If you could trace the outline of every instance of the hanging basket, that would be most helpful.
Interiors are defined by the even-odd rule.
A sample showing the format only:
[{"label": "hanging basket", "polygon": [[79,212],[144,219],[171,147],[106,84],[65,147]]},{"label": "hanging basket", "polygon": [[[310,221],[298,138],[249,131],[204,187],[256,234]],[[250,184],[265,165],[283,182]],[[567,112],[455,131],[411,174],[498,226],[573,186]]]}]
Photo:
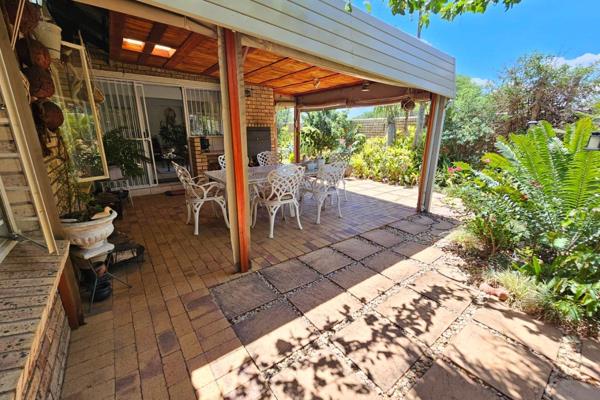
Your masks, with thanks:
[{"label": "hanging basket", "polygon": [[20,62],[28,66],[37,66],[43,69],[48,69],[51,64],[51,58],[48,49],[40,42],[31,38],[22,38],[17,41],[16,49]]},{"label": "hanging basket", "polygon": [[[38,25],[41,19],[41,7],[38,6],[26,0],[24,7],[23,12],[19,26],[19,31],[25,35],[30,34]],[[6,10],[10,21],[14,26],[19,6],[19,0],[9,0],[5,2]]]},{"label": "hanging basket", "polygon": [[40,21],[35,31],[36,39],[40,41],[49,51],[51,58],[56,60],[60,59],[61,55],[61,28],[57,25],[49,21]]},{"label": "hanging basket", "polygon": [[62,125],[64,121],[64,116],[61,108],[55,103],[51,101],[46,100],[41,103],[43,114],[42,119],[45,124],[47,129],[55,133]]},{"label": "hanging basket", "polygon": [[34,65],[24,69],[24,73],[28,80],[30,85],[29,92],[32,97],[39,99],[43,99],[51,97],[54,93],[55,89],[50,72],[46,69]]},{"label": "hanging basket", "polygon": [[402,109],[409,112],[415,109],[416,105],[416,104],[413,99],[408,99],[402,102]]}]

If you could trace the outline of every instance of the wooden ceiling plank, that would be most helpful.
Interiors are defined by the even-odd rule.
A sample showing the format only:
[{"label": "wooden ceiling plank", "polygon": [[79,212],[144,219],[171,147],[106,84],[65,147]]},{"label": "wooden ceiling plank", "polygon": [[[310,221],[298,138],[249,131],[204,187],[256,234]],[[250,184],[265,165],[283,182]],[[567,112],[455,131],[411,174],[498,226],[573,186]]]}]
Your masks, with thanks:
[{"label": "wooden ceiling plank", "polygon": [[259,82],[259,84],[268,86],[273,83],[280,80],[294,77],[296,75],[312,71],[318,70],[320,68],[315,66],[311,66],[301,70],[288,73],[288,74],[283,75],[276,78],[266,80]]},{"label": "wooden ceiling plank", "polygon": [[109,48],[109,54],[111,58],[116,59],[120,58],[122,42],[124,28],[125,26],[125,16],[122,14],[114,12],[110,12],[110,24],[109,29],[110,33]]},{"label": "wooden ceiling plank", "polygon": [[244,79],[251,77],[252,75],[260,73],[262,71],[267,70],[281,63],[285,62],[290,60],[286,57],[277,60],[268,64],[255,69],[248,72],[244,74]]},{"label": "wooden ceiling plank", "polygon": [[145,42],[145,45],[142,54],[139,55],[138,60],[139,64],[145,64],[149,56],[154,48],[156,44],[160,44],[162,38],[167,28],[167,25],[160,23],[154,23],[154,24]]},{"label": "wooden ceiling plank", "polygon": [[191,32],[181,46],[177,49],[174,55],[165,63],[164,67],[166,68],[173,69],[184,60],[187,55],[191,51],[204,39],[201,35]]},{"label": "wooden ceiling plank", "polygon": [[217,71],[219,70],[219,64],[218,62],[212,65],[208,68],[203,71],[202,70],[202,74],[207,75],[211,75]]}]

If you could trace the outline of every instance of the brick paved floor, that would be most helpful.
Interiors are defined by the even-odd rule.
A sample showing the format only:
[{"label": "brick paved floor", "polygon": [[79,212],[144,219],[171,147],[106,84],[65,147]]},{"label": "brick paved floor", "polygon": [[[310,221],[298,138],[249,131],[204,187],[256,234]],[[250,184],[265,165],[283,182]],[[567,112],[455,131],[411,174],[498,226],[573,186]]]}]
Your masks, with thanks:
[{"label": "brick paved floor", "polygon": [[254,271],[244,275],[234,274],[224,224],[208,209],[202,214],[201,235],[194,237],[190,226],[183,225],[184,214],[181,197],[150,196],[138,199],[117,227],[146,246],[148,254],[141,268],[129,264],[116,272],[134,286],[130,290],[116,284],[112,298],[96,305],[86,325],[72,333],[62,398],[67,399],[260,399],[353,399],[396,398],[419,399],[520,399],[561,398],[580,399],[598,397],[598,342],[563,336],[559,330],[484,298],[478,291],[465,285],[465,275],[456,267],[462,260],[444,251],[445,237],[458,223],[437,194],[431,216],[413,215],[416,191],[365,181],[351,181],[348,185],[351,200],[343,203],[343,220],[336,217],[335,207],[324,210],[321,226],[313,225],[315,210],[309,203],[302,217],[305,230],[298,231],[293,220],[277,220],[274,240],[267,239],[267,225],[264,213],[252,233]]}]

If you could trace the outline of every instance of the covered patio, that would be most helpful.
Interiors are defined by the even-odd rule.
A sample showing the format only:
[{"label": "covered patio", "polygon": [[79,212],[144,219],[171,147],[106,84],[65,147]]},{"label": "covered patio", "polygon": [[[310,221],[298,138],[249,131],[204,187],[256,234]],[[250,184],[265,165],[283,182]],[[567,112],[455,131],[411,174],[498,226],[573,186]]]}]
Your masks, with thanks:
[{"label": "covered patio", "polygon": [[[315,398],[416,399],[466,398],[471,399],[539,399],[546,393],[551,399],[590,399],[596,389],[574,385],[559,372],[594,377],[598,349],[593,340],[581,341],[581,357],[571,358],[574,344],[554,327],[484,297],[480,291],[470,285],[468,276],[461,268],[465,262],[447,250],[447,237],[459,224],[455,208],[439,195],[434,196],[431,214],[421,215],[414,213],[415,190],[353,179],[347,183],[351,201],[344,202],[343,212],[354,217],[340,220],[331,210],[323,216],[330,224],[317,225],[307,222],[301,233],[290,220],[281,224],[275,240],[253,234],[252,247],[253,272],[239,274],[228,254],[227,231],[208,208],[202,216],[204,230],[194,238],[183,228],[184,208],[178,198],[160,197],[141,199],[117,226],[148,247],[148,254],[141,267],[133,263],[121,267],[116,273],[134,287],[130,289],[115,287],[113,298],[96,305],[86,324],[72,333],[62,395],[63,399],[196,399],[311,399]],[[173,229],[164,229],[164,219],[180,219]],[[307,219],[314,217],[315,209],[306,208]],[[265,221],[256,230],[266,234]]]}]

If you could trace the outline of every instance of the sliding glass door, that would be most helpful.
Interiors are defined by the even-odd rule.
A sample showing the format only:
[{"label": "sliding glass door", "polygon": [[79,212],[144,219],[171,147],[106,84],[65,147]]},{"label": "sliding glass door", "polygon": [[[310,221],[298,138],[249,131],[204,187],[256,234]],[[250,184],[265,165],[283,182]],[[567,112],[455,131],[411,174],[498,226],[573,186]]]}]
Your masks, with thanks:
[{"label": "sliding glass door", "polygon": [[158,184],[155,162],[153,156],[152,140],[149,132],[144,92],[144,88],[142,84],[126,81],[100,79],[96,82],[104,93],[105,99],[99,106],[102,129],[105,134],[114,130],[119,130],[121,134],[130,139],[135,141],[137,145],[150,161],[143,163],[143,175],[129,178],[130,187],[136,188],[152,186]]}]

